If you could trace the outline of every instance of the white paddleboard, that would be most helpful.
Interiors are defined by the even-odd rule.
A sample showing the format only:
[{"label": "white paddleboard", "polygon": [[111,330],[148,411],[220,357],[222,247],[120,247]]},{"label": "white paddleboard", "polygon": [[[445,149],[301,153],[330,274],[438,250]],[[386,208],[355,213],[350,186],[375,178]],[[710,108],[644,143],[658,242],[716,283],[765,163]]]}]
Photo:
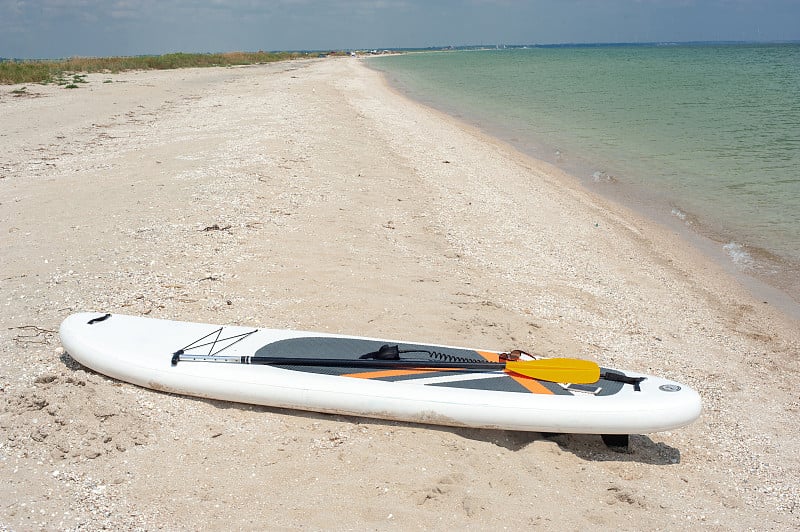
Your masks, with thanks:
[{"label": "white paddleboard", "polygon": [[[674,429],[692,423],[701,413],[701,401],[697,392],[687,386],[663,378],[604,368],[598,382],[576,385],[536,379],[504,370],[502,365],[483,370],[431,369],[422,361],[417,368],[397,368],[373,358],[354,368],[343,362],[360,360],[361,355],[376,355],[384,345],[401,353],[400,357],[468,365],[473,361],[498,361],[498,352],[320,333],[183,322],[113,314],[81,313],[66,317],[60,328],[61,341],[68,354],[81,364],[110,377],[152,389],[193,396],[275,407],[441,425],[557,433],[642,434]],[[281,365],[262,365],[248,362],[278,357],[285,359]],[[319,365],[306,365],[310,357]]]}]

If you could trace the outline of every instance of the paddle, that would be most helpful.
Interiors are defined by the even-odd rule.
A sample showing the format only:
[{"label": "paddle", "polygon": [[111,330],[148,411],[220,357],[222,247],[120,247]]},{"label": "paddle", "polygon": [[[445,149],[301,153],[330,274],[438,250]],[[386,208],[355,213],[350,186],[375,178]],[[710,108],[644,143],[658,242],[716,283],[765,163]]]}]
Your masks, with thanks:
[{"label": "paddle", "polygon": [[379,360],[275,357],[253,356],[216,356],[187,354],[179,351],[172,356],[172,366],[176,365],[180,361],[194,361],[289,366],[339,367],[348,368],[443,370],[477,371],[498,370],[506,370],[516,374],[551,382],[561,382],[579,384],[589,384],[597,382],[600,377],[600,368],[596,363],[582,359],[556,358],[526,361],[490,362],[453,362],[403,359],[399,360]]}]

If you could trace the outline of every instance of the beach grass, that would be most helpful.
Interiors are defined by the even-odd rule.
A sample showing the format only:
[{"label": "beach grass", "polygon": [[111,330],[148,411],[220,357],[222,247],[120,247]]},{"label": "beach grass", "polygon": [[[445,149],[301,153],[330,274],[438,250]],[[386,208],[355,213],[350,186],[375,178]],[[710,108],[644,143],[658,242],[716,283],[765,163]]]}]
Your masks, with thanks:
[{"label": "beach grass", "polygon": [[131,70],[160,70],[195,67],[229,66],[265,63],[304,57],[308,54],[290,52],[231,52],[211,54],[176,53],[155,56],[111,57],[76,57],[59,60],[30,60],[18,61],[14,60],[0,62],[0,84],[41,83],[49,83],[65,78],[68,74],[80,72],[87,73],[115,73]]}]

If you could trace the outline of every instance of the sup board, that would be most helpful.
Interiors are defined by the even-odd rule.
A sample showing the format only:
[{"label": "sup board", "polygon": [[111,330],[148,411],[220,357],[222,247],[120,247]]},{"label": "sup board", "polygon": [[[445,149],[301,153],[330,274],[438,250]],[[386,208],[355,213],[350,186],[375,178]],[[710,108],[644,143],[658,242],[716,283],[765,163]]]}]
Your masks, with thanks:
[{"label": "sup board", "polygon": [[692,423],[701,413],[701,397],[688,386],[663,378],[602,367],[588,378],[583,365],[595,363],[568,359],[548,359],[512,362],[514,357],[493,351],[301,331],[192,323],[132,316],[89,312],[69,315],[60,326],[60,340],[70,356],[83,365],[110,377],[156,390],[199,397],[284,408],[430,424],[554,433],[584,433],[610,435],[644,434],[674,429]]}]

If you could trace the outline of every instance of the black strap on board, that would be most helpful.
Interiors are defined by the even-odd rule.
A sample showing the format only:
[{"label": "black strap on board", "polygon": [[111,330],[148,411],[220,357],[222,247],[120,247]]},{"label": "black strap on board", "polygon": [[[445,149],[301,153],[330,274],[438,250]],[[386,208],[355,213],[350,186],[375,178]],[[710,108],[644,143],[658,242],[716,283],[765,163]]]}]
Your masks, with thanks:
[{"label": "black strap on board", "polygon": [[110,313],[106,313],[105,315],[95,318],[92,319],[87,322],[87,324],[92,325],[96,323],[104,321],[112,316]]},{"label": "black strap on board", "polygon": [[400,353],[399,346],[396,345],[392,346],[385,344],[376,351],[365,354],[359,357],[359,359],[389,360],[400,360]]},{"label": "black strap on board", "polygon": [[641,391],[640,383],[646,379],[645,377],[632,377],[624,375],[620,373],[607,371],[601,374],[600,378],[609,381],[616,382],[620,382],[624,384],[629,384],[633,385],[635,391]]},{"label": "black strap on board", "polygon": [[[425,349],[399,349],[399,345],[391,345],[385,344],[376,351],[359,356],[359,360],[371,359],[376,360],[403,361],[416,361],[423,362],[425,360],[400,358],[400,354],[417,353],[422,353],[428,356],[431,361],[441,362],[476,363],[485,363],[486,360],[454,355]],[[498,363],[493,363],[499,367],[503,366]]]}]

